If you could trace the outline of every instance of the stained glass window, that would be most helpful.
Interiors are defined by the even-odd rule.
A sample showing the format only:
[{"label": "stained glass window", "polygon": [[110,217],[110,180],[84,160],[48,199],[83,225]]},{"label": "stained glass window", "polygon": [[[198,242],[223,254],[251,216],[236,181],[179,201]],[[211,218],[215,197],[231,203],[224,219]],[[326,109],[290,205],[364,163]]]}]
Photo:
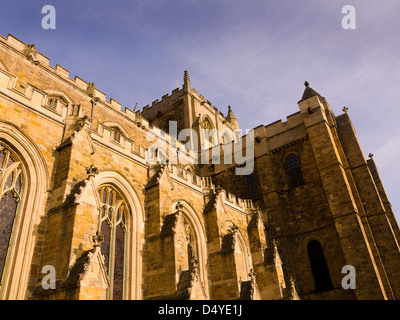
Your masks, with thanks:
[{"label": "stained glass window", "polygon": [[116,189],[111,186],[103,186],[98,191],[101,202],[101,214],[100,218],[101,228],[101,233],[104,237],[104,240],[102,244],[102,253],[105,258],[105,262],[109,277],[110,283],[110,287],[108,291],[108,298],[115,300],[122,300],[124,292],[125,253],[126,241],[126,218],[128,213],[126,204],[122,197]]},{"label": "stained glass window", "polygon": [[2,285],[4,271],[7,265],[8,253],[12,238],[13,228],[19,204],[21,199],[22,179],[21,175],[22,171],[22,164],[18,160],[17,156],[5,147],[0,144],[0,271],[1,283]]}]

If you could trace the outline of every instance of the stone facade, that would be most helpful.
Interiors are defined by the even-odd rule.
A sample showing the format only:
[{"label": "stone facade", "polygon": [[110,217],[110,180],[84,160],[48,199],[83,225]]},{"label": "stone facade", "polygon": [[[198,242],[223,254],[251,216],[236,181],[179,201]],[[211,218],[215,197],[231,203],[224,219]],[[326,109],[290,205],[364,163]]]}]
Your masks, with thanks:
[{"label": "stone facade", "polygon": [[[169,121],[177,120],[177,132],[190,128],[194,130],[183,142],[176,142],[178,150],[185,150],[184,143],[195,141],[205,149],[202,127],[216,130],[208,142],[223,153],[236,141],[239,123],[230,107],[226,116],[191,87],[188,72],[184,73],[184,84],[142,110],[122,109],[119,103],[79,77],[70,78],[68,70],[58,65],[51,67],[48,58],[29,45],[10,35],[0,38],[0,171],[1,280],[1,299],[287,299],[400,299],[399,239],[400,231],[372,157],[365,160],[347,110],[336,117],[325,99],[307,84],[302,98],[298,103],[300,111],[281,121],[255,128],[254,170],[247,175],[237,175],[234,170],[241,164],[195,164],[182,161],[194,155],[165,153],[168,160],[178,157],[181,161],[149,162],[146,157],[154,142],[148,137],[153,128],[159,128],[168,133],[164,138],[168,147],[172,142]],[[356,288],[344,290],[342,268],[347,265],[355,266]]]}]

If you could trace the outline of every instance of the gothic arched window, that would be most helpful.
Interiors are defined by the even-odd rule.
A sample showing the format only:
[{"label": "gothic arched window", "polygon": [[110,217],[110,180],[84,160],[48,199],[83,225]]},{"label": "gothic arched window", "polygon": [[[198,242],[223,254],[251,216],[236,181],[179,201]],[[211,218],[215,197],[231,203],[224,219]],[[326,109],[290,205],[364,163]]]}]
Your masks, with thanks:
[{"label": "gothic arched window", "polygon": [[204,147],[208,148],[216,144],[215,139],[216,139],[215,136],[214,128],[213,124],[211,120],[207,115],[203,120],[202,122],[203,132],[203,141],[202,143],[206,146]]},{"label": "gothic arched window", "polygon": [[206,117],[205,119],[204,117],[203,124],[203,128],[209,130],[213,129],[213,126],[210,119]]},{"label": "gothic arched window", "polygon": [[225,131],[222,135],[222,144],[225,144],[223,145],[230,143],[232,140],[229,134]]},{"label": "gothic arched window", "polygon": [[11,243],[14,223],[18,210],[18,206],[21,200],[22,179],[21,175],[22,171],[22,165],[15,154],[14,155],[11,151],[0,145],[0,274],[1,284],[3,284],[3,277],[4,271],[7,266],[7,259],[8,249]]},{"label": "gothic arched window", "polygon": [[302,174],[300,160],[298,156],[294,154],[289,154],[286,158],[286,166],[292,187],[298,186],[304,184],[304,182]]},{"label": "gothic arched window", "polygon": [[308,243],[307,248],[308,254],[311,266],[312,272],[314,278],[315,288],[318,291],[326,291],[332,289],[333,287],[327,264],[325,258],[321,244],[316,240],[312,240]]},{"label": "gothic arched window", "polygon": [[101,202],[100,229],[104,239],[102,246],[102,253],[105,258],[105,263],[110,282],[110,287],[107,294],[108,299],[118,300],[122,300],[124,296],[125,263],[125,259],[128,209],[126,204],[123,198],[115,188],[109,185],[99,187],[98,191]]}]

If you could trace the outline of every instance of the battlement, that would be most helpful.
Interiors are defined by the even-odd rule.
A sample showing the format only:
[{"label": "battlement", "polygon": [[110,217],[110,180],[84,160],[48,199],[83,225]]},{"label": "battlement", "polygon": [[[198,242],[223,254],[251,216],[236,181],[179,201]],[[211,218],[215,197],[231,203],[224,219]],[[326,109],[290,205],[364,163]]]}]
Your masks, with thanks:
[{"label": "battlement", "polygon": [[171,176],[171,177],[178,178],[177,180],[185,183],[186,184],[191,186],[200,191],[204,185],[203,178],[197,175],[191,170],[190,170],[185,167],[181,167],[179,168],[177,164],[168,164],[168,169]]},{"label": "battlement", "polygon": [[250,209],[254,209],[253,203],[251,199],[244,199],[240,198],[229,192],[225,190],[222,190],[221,193],[223,195],[223,199],[224,203],[234,207],[235,208],[241,211],[245,212],[245,211]]},{"label": "battlement", "polygon": [[16,88],[17,78],[9,72],[0,69],[0,90],[16,101],[24,105],[28,106],[41,114],[45,115],[50,118],[60,123],[63,123],[66,117],[68,112],[67,108],[60,105],[58,105],[56,109],[49,108],[45,104],[48,94],[45,92],[28,83],[25,87],[25,90],[22,92]]},{"label": "battlement", "polygon": [[167,106],[171,106],[178,102],[183,96],[183,88],[177,88],[173,90],[171,94],[166,94],[162,96],[161,101],[157,99],[152,102],[151,106],[147,104],[143,109],[141,115],[146,118],[151,119],[164,109]]},{"label": "battlement", "polygon": [[[88,82],[77,76],[73,79],[70,76],[68,69],[58,64],[54,67],[50,65],[50,59],[35,49],[35,45],[29,45],[14,36],[10,34],[6,38],[0,34],[0,42],[11,48],[35,64],[40,66],[83,91],[90,97],[94,97],[98,98],[100,103],[113,109],[119,112],[127,117],[143,128],[149,128],[149,124],[147,120],[139,116],[128,107],[122,110],[122,104],[113,98],[107,99],[106,94],[95,87],[93,83]],[[302,119],[299,111],[295,114],[288,116],[286,122],[279,120],[264,127],[263,131],[261,127],[257,127],[258,135],[261,139],[264,136],[271,137],[302,124]],[[172,105],[182,98],[183,91],[183,87],[174,89],[171,94],[166,94],[162,96],[161,101],[157,99],[152,102],[151,106],[147,105],[143,108],[141,115],[146,118],[152,118],[167,105]],[[213,105],[210,101],[205,99],[196,89],[190,87],[190,93],[196,97],[211,110],[218,113],[219,118],[223,121],[227,121],[227,117]],[[26,92],[35,94],[35,101],[43,101],[46,94],[28,84]],[[62,121],[65,115],[56,119]],[[3,76],[3,82],[7,80]]]},{"label": "battlement", "polygon": [[201,104],[207,106],[209,110],[218,113],[218,115],[220,119],[223,123],[228,122],[227,115],[225,116],[223,112],[218,109],[217,107],[213,106],[212,102],[208,100],[206,100],[204,96],[200,94],[199,94],[197,90],[193,88],[192,87],[190,93],[194,96],[199,100]]},{"label": "battlement", "polygon": [[299,111],[287,117],[287,121],[283,122],[280,120],[274,122],[265,126],[265,134],[267,137],[271,137],[275,135],[279,134],[303,124],[303,119]]},{"label": "battlement", "polygon": [[[154,100],[151,105],[147,105],[142,109],[141,115],[149,120],[151,120],[157,116],[161,112],[165,112],[177,105],[177,103],[183,103],[186,93],[183,85],[182,88],[177,88],[172,91],[172,94],[166,94],[162,96],[161,101],[158,99]],[[205,99],[203,95],[200,95],[196,89],[190,87],[189,94],[193,96],[198,100],[199,100],[201,105],[205,106],[209,111],[217,115],[220,121],[225,124],[229,127],[230,123],[226,114],[226,117],[223,112],[219,111],[217,107],[213,106],[211,102]]]},{"label": "battlement", "polygon": [[213,184],[210,177],[202,177],[196,174],[191,170],[184,167],[178,168],[177,164],[169,164],[168,169],[171,177],[199,191],[200,192],[204,192],[204,190],[210,190],[213,192],[218,192],[222,197],[222,202],[230,206],[239,211],[244,212],[249,209],[254,209],[253,204],[251,199],[244,199],[240,198],[229,192],[224,189],[220,189],[220,188]]},{"label": "battlement", "polygon": [[111,97],[108,101],[105,93],[96,88],[93,83],[88,82],[77,76],[73,79],[71,77],[68,69],[58,64],[54,68],[50,63],[50,59],[35,49],[35,45],[30,45],[25,43],[14,36],[10,34],[6,38],[0,34],[0,43],[11,48],[13,50],[23,56],[35,65],[39,65],[47,71],[69,83],[85,93],[90,97],[94,97],[99,99],[99,102],[117,111],[131,119],[136,120],[134,114],[131,109],[126,107],[122,111],[122,105],[116,100]]},{"label": "battlement", "polygon": [[147,165],[146,160],[146,152],[147,148],[144,146],[136,144],[133,140],[128,137],[121,135],[119,143],[112,139],[112,130],[100,122],[98,124],[97,130],[91,130],[90,135],[92,139],[121,153],[142,164]]}]

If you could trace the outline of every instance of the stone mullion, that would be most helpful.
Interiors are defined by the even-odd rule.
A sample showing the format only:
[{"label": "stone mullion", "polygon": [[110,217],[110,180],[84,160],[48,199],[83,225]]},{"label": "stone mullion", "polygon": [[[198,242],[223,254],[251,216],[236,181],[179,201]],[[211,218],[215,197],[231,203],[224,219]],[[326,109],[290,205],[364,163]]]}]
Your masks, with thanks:
[{"label": "stone mullion", "polygon": [[[123,285],[122,283],[123,288],[122,295],[123,299],[126,298],[127,292],[127,281],[128,279],[126,271],[126,265],[128,243],[127,238],[128,240],[128,230],[125,225],[122,221],[119,223],[123,225],[124,235],[124,250],[123,254],[124,258],[123,259]],[[123,215],[126,213],[124,212],[121,214]]]},{"label": "stone mullion", "polygon": [[[0,182],[0,186],[5,186],[6,181],[5,180],[3,184],[3,182],[5,175],[6,177],[7,170],[8,169],[6,169],[10,154],[10,152],[6,149],[4,158],[1,170]],[[0,188],[0,200],[2,199],[3,195],[3,188]]]},{"label": "stone mullion", "polygon": [[116,222],[116,216],[115,211],[113,207],[110,207],[111,219],[110,243],[109,264],[110,262],[109,269],[110,286],[109,291],[109,299],[112,300],[113,298],[114,267],[115,259],[115,242]]},{"label": "stone mullion", "polygon": [[[113,232],[115,236],[114,238],[113,247],[113,259],[112,257],[113,265],[113,271],[112,275],[114,276],[115,253],[116,249],[116,245],[115,241],[116,237],[117,228],[121,223],[121,227],[124,232],[124,244],[123,257],[124,255],[123,262],[123,285],[122,283],[123,290],[122,295],[123,299],[125,297],[126,279],[125,275],[126,267],[126,263],[127,241],[127,229],[125,224],[123,221],[123,217],[127,215],[125,215],[125,211],[126,209],[122,206],[123,202],[122,200],[118,200],[118,202],[116,206],[113,211],[114,211],[114,223]],[[117,223],[118,211],[120,211],[120,219],[119,223]],[[113,286],[114,283],[113,278],[111,282]]]}]

